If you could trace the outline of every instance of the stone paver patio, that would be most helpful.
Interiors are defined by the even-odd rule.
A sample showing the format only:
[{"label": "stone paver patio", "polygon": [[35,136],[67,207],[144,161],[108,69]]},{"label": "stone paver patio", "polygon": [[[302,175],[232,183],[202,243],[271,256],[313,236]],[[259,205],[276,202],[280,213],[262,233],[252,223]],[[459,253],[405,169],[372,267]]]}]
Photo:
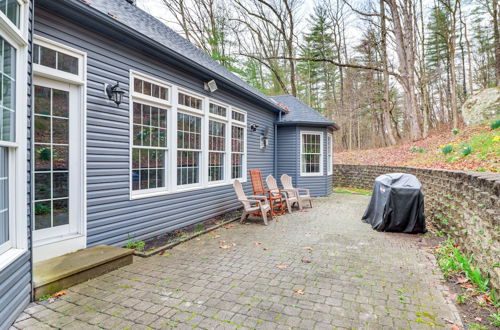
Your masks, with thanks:
[{"label": "stone paver patio", "polygon": [[260,222],[220,229],[182,244],[160,256],[135,260],[133,264],[69,289],[67,294],[53,302],[32,303],[19,318],[14,326],[21,329],[49,327],[71,329],[103,328],[126,329],[171,328],[234,329],[238,328],[277,329],[299,328],[304,329],[363,328],[377,329],[451,327],[450,321],[460,324],[455,307],[446,300],[440,273],[433,266],[433,257],[415,245],[421,236],[374,232],[369,225],[360,222],[360,218],[370,197],[358,195],[336,194],[328,198],[317,199],[313,209],[280,217],[265,228]]}]

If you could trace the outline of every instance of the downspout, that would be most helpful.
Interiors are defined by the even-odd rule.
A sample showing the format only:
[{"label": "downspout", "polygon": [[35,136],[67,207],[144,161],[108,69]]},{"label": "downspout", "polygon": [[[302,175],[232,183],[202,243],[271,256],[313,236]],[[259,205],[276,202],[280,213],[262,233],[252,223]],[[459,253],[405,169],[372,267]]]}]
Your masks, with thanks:
[{"label": "downspout", "polygon": [[[277,149],[278,151],[277,145],[278,141],[277,136],[277,124],[275,121],[274,126],[274,167],[274,175],[277,179],[278,176],[277,163],[278,156],[277,155]],[[281,112],[280,110],[279,115],[278,122],[282,121],[281,120]]]}]

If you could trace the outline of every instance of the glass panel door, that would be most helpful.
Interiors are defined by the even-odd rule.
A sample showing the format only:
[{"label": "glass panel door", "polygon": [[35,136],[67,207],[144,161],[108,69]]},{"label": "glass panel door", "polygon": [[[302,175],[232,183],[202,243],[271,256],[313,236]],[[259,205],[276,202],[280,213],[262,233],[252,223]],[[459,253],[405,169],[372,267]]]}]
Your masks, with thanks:
[{"label": "glass panel door", "polygon": [[73,97],[71,86],[67,84],[35,83],[34,90],[33,133],[33,198],[35,239],[40,239],[67,234],[71,231],[70,220],[72,211],[70,201],[72,184],[70,178],[71,166],[74,166],[70,160],[70,149],[74,149],[72,144],[80,144],[79,138],[70,142],[70,136],[72,132],[70,121],[73,115],[72,102]]}]

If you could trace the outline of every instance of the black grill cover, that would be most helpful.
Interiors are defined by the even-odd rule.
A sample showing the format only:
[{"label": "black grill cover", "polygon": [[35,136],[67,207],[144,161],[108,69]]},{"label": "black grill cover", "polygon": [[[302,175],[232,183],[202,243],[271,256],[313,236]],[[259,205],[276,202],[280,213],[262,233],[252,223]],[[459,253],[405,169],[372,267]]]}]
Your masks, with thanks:
[{"label": "black grill cover", "polygon": [[424,196],[421,190],[421,184],[415,176],[408,174],[396,173],[382,175],[376,178],[372,197],[369,205],[361,221],[363,221],[372,225],[373,229],[380,231],[400,232],[409,233],[425,233]]}]

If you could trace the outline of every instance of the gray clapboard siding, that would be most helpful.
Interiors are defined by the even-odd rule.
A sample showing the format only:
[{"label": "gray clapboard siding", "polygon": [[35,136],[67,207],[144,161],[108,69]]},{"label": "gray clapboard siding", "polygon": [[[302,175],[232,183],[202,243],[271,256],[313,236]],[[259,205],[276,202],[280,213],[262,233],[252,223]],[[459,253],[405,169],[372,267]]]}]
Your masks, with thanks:
[{"label": "gray clapboard siding", "polygon": [[32,74],[31,59],[32,51],[31,42],[32,38],[33,4],[31,0],[29,1],[28,34],[29,47],[28,52],[28,89],[27,102],[28,116],[27,121],[28,125],[26,128],[28,132],[27,151],[27,165],[28,171],[26,180],[28,197],[27,210],[27,228],[23,228],[28,236],[28,250],[17,259],[6,267],[0,271],[0,329],[8,329],[31,300],[32,265],[31,258],[31,205],[30,201],[31,191],[31,178],[30,174],[31,162],[31,144],[30,146],[31,137],[30,133],[31,115]]},{"label": "gray clapboard siding", "polygon": [[[129,111],[128,98],[124,96],[124,101],[118,108],[103,96],[103,84],[118,81],[124,90],[128,90],[130,69],[142,72],[201,94],[206,94],[202,87],[203,82],[132,48],[93,32],[90,28],[76,25],[51,13],[37,9],[35,24],[36,34],[78,49],[87,53],[87,229],[87,241],[89,246],[101,244],[120,245],[126,242],[130,233],[137,240],[153,237],[162,233],[172,231],[207,219],[233,209],[239,208],[231,185],[227,185],[192,191],[134,200],[129,200]],[[260,149],[260,132],[252,132],[247,128],[247,169],[262,169],[264,177],[273,172],[274,124],[276,114],[221,90],[214,93],[213,98],[246,111],[248,116],[248,126],[255,123],[261,128],[269,127],[269,147],[264,150]],[[249,183],[245,183],[245,188],[250,191]]]},{"label": "gray clapboard siding", "polygon": [[31,283],[31,268],[30,253],[26,252],[19,258],[0,272],[0,329],[7,329],[14,321],[30,301]]}]

